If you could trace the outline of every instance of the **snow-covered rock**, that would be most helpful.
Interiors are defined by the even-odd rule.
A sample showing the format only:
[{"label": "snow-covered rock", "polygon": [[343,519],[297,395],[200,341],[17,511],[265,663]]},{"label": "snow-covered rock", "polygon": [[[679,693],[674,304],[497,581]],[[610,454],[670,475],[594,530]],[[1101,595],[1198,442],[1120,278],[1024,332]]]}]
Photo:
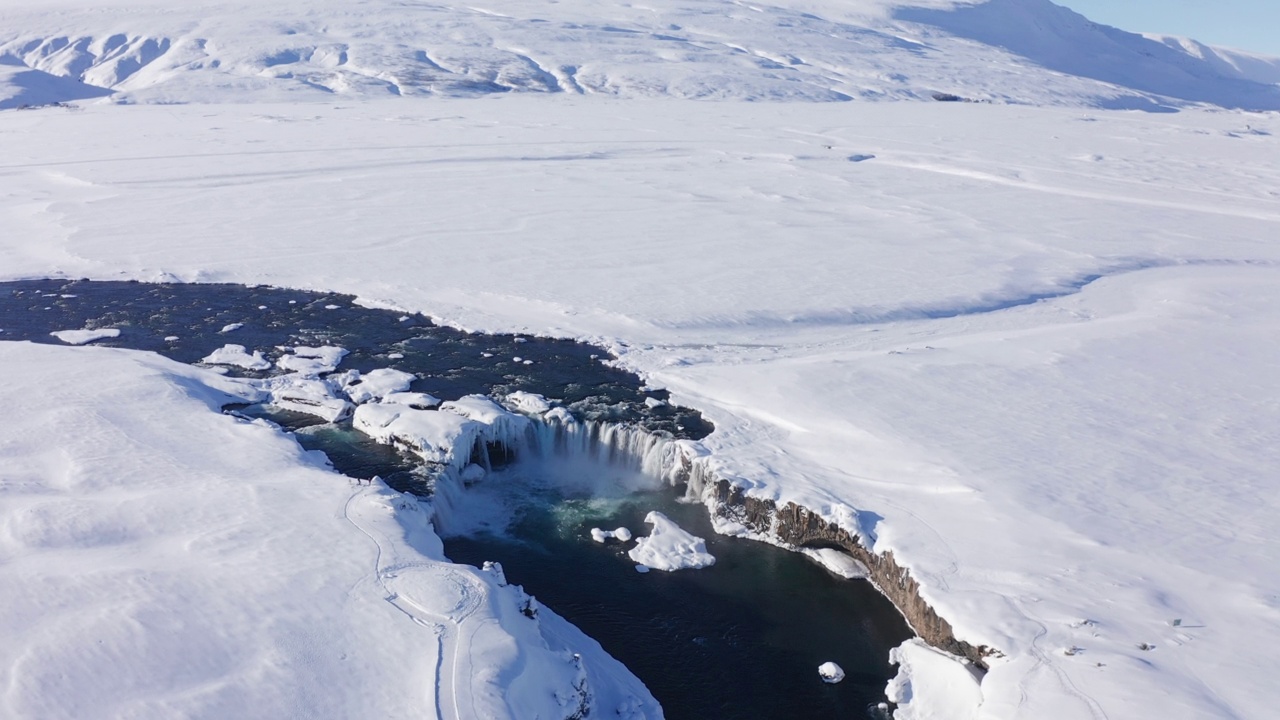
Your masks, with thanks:
[{"label": "snow-covered rock", "polygon": [[330,423],[346,419],[352,413],[353,405],[344,398],[340,397],[331,383],[312,377],[307,377],[300,373],[269,378],[263,382],[263,387],[270,395],[270,403],[283,409],[315,415]]},{"label": "snow-covered rock", "polygon": [[260,351],[255,350],[250,354],[243,345],[227,344],[211,353],[200,361],[206,364],[234,366],[249,370],[266,370],[272,367],[271,363],[265,359]]},{"label": "snow-covered rock", "polygon": [[551,410],[552,404],[543,395],[521,391],[507,394],[506,399],[517,411],[528,415],[539,416]]},{"label": "snow-covered rock", "polygon": [[590,533],[593,540],[598,543],[604,543],[611,539],[615,539],[621,542],[629,542],[632,538],[632,533],[627,527],[620,527],[611,531],[598,528],[591,528]]},{"label": "snow-covered rock", "polygon": [[393,392],[387,394],[382,398],[381,402],[385,404],[393,404],[404,405],[416,409],[424,410],[437,408],[441,404],[441,400],[427,393],[409,392]]},{"label": "snow-covered rock", "polygon": [[289,372],[307,376],[317,376],[335,371],[343,358],[349,353],[346,349],[334,346],[322,346],[318,347],[298,346],[291,348],[281,348],[286,351],[276,362],[277,367]]},{"label": "snow-covered rock", "polygon": [[410,450],[430,462],[456,466],[460,471],[468,461],[472,447],[483,431],[484,426],[454,413],[431,410],[416,410],[404,405],[367,403],[356,407],[353,417],[353,427],[378,441],[403,447]]},{"label": "snow-covered rock", "polygon": [[346,385],[345,389],[352,402],[359,404],[366,403],[380,399],[391,393],[407,391],[416,376],[410,373],[390,368],[381,368],[362,373],[353,373],[353,379]]},{"label": "snow-covered rock", "polygon": [[845,672],[838,664],[829,661],[819,665],[818,672],[823,682],[830,684],[836,684],[842,681],[845,677]]},{"label": "snow-covered rock", "polygon": [[706,551],[705,541],[685,531],[659,511],[652,511],[645,517],[645,522],[653,526],[649,536],[637,538],[635,547],[628,552],[628,556],[639,565],[649,568],[667,571],[702,568],[715,564],[715,558]]},{"label": "snow-covered rock", "polygon": [[477,422],[483,428],[482,434],[486,442],[499,443],[509,447],[515,447],[524,441],[526,432],[530,427],[530,420],[524,416],[518,415],[504,408],[492,399],[482,395],[468,395],[453,401],[446,401],[440,405],[440,412],[456,414]]}]

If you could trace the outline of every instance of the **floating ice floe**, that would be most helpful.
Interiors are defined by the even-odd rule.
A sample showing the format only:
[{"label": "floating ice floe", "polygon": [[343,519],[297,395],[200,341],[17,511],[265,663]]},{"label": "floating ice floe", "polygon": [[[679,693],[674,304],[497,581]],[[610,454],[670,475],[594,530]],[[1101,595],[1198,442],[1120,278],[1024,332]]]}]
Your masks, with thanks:
[{"label": "floating ice floe", "polygon": [[835,684],[841,682],[845,677],[845,673],[839,665],[833,662],[828,661],[819,666],[818,671],[824,683]]},{"label": "floating ice floe", "polygon": [[362,374],[353,372],[352,381],[347,384],[346,391],[353,402],[361,404],[380,399],[392,393],[407,391],[416,376],[410,373],[388,368],[379,368]]},{"label": "floating ice floe", "polygon": [[244,345],[227,344],[211,353],[200,361],[205,364],[235,366],[250,370],[265,370],[271,368],[271,363],[263,357],[260,351],[255,350],[252,354],[248,353]]},{"label": "floating ice floe", "polygon": [[300,346],[290,349],[285,347],[286,353],[276,361],[276,365],[284,370],[309,376],[313,376],[333,372],[348,353],[346,349],[334,346],[325,346],[317,347]]},{"label": "floating ice floe", "polygon": [[592,539],[599,543],[604,543],[610,539],[615,539],[621,542],[627,542],[631,540],[633,536],[630,530],[624,526],[611,531],[603,530],[599,528],[592,528],[590,532]]},{"label": "floating ice floe", "polygon": [[232,323],[224,326],[220,331],[220,333],[227,333],[235,331],[243,327],[244,323]]},{"label": "floating ice floe", "polygon": [[650,535],[638,539],[634,548],[628,552],[628,556],[638,564],[654,569],[669,571],[707,567],[715,563],[715,558],[706,551],[704,540],[687,532],[660,512],[652,511],[645,518],[646,523],[654,525]]},{"label": "floating ice floe", "polygon": [[49,333],[54,337],[65,343],[72,345],[83,345],[97,340],[117,337],[121,334],[119,329],[111,328],[98,329],[66,330]]}]

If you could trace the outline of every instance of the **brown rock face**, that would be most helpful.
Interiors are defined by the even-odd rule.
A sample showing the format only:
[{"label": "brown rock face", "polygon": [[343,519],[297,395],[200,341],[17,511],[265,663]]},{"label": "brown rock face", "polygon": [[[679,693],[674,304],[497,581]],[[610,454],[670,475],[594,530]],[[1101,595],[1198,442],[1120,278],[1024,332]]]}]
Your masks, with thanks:
[{"label": "brown rock face", "polygon": [[714,512],[723,517],[742,524],[754,532],[771,536],[793,547],[823,547],[843,550],[866,566],[873,584],[900,610],[916,633],[928,644],[970,661],[984,671],[988,668],[985,659],[999,652],[987,646],[975,646],[956,638],[950,624],[938,615],[920,596],[918,583],[910,576],[910,572],[897,564],[891,552],[873,553],[861,544],[857,535],[852,534],[803,507],[790,503],[780,508],[774,501],[746,497],[742,489],[724,480],[715,480],[710,489],[716,502]]}]

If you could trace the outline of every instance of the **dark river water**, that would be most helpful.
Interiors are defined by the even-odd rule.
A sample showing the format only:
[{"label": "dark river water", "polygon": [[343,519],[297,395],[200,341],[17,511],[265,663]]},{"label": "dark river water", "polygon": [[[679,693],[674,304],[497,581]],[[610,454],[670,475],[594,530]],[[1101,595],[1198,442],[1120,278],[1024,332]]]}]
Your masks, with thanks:
[{"label": "dark river water", "polygon": [[[460,506],[439,520],[449,558],[478,566],[491,559],[502,563],[507,577],[594,638],[645,682],[672,720],[867,718],[884,698],[884,686],[894,673],[887,651],[913,635],[898,611],[865,581],[840,579],[801,555],[761,543],[715,535],[704,507],[680,503],[673,487],[628,493],[586,493],[583,474],[619,472],[589,463],[516,462],[492,473],[464,494]],[[645,388],[639,378],[606,364],[607,352],[584,343],[509,335],[470,334],[435,325],[423,316],[355,306],[351,296],[262,287],[44,280],[0,283],[0,339],[59,344],[50,331],[117,327],[121,335],[94,344],[153,351],[192,364],[228,342],[243,345],[274,360],[286,345],[336,345],[350,350],[340,370],[391,367],[417,374],[413,389],[447,400],[474,393],[498,395],[521,389],[558,399],[579,418],[631,423],[674,437],[700,439],[713,429],[696,411],[671,405],[646,406],[645,398],[668,399],[664,391]],[[416,461],[353,430],[349,423],[329,424],[317,418],[254,405],[233,411],[270,418],[294,434],[303,447],[325,451],[337,471],[355,477],[381,476],[397,489],[429,495],[430,482]],[[656,509],[705,540],[716,564],[699,570],[639,573],[625,552],[633,543],[596,543],[590,537],[591,528],[627,527],[638,537],[649,533],[643,517]],[[848,676],[837,686],[821,682],[816,667],[827,660],[840,664]],[[231,369],[231,374],[257,376],[271,374]]]}]

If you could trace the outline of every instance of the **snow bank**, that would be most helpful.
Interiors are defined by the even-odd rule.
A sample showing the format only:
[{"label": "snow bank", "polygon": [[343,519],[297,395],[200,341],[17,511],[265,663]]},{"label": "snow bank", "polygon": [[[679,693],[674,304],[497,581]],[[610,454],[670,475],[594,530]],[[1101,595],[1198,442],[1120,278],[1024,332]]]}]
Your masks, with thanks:
[{"label": "snow bank", "polygon": [[868,576],[868,570],[861,562],[844,552],[829,548],[803,548],[799,551],[834,574],[849,579],[864,578]]},{"label": "snow bank", "polygon": [[715,563],[715,558],[707,553],[704,540],[685,531],[660,512],[652,511],[645,517],[645,522],[654,526],[649,536],[637,539],[635,547],[628,552],[628,556],[637,563],[648,568],[669,571],[707,567]]},{"label": "snow bank", "polygon": [[917,639],[912,639],[892,651],[890,661],[899,666],[899,673],[889,684],[886,690],[889,701],[898,705],[894,713],[895,720],[967,720],[977,717],[984,698],[980,682],[971,668],[961,660],[930,647]]},{"label": "snow bank", "polygon": [[102,339],[119,337],[121,330],[112,328],[98,329],[66,330],[52,332],[50,335],[69,345],[84,345]]},{"label": "snow bank", "polygon": [[243,345],[227,344],[211,353],[200,361],[206,364],[213,365],[223,365],[240,367],[249,370],[266,370],[271,368],[271,363],[265,359],[260,351],[254,350],[251,355]]}]

